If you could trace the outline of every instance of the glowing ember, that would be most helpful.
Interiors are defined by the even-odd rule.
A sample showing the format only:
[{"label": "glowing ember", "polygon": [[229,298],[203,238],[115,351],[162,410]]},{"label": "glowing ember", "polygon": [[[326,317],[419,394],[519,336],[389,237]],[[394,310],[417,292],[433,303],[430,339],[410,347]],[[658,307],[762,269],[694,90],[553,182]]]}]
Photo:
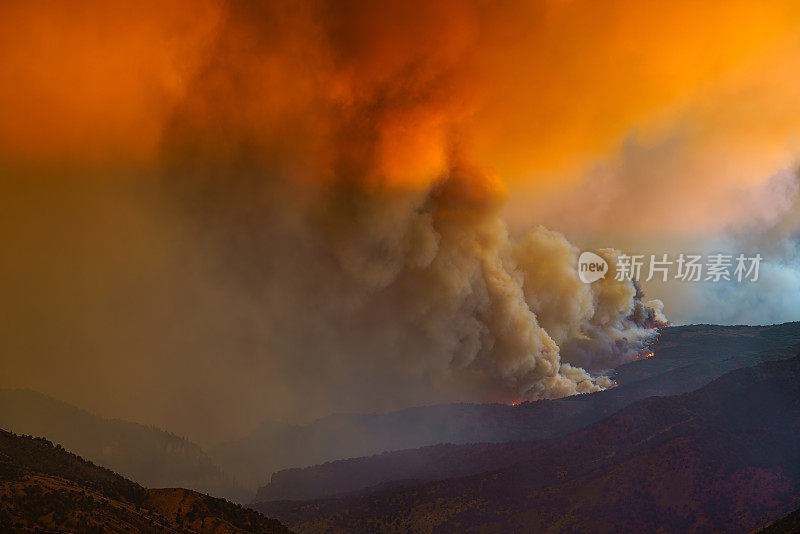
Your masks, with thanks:
[{"label": "glowing ember", "polygon": [[654,352],[650,351],[650,352],[639,354],[635,357],[635,360],[639,360],[651,358],[654,356]]}]

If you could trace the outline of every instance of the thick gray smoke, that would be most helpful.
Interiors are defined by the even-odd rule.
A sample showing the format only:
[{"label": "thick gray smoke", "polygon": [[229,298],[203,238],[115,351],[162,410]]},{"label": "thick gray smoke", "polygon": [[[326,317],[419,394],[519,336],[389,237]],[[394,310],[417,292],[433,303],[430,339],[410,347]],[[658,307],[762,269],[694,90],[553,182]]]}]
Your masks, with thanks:
[{"label": "thick gray smoke", "polygon": [[[599,250],[610,264],[612,273],[592,285],[581,282],[576,271],[579,251],[560,234],[538,227],[519,240],[511,239],[497,213],[500,205],[485,176],[473,169],[455,166],[432,187],[421,191],[368,191],[356,185],[296,186],[266,171],[248,170],[244,188],[231,204],[222,193],[201,197],[196,238],[214,241],[221,266],[230,275],[231,290],[247,294],[267,336],[262,354],[277,371],[266,379],[299,384],[298,395],[330,403],[340,409],[386,408],[444,400],[499,401],[552,398],[601,389],[609,383],[588,373],[608,369],[633,358],[662,319],[658,301],[646,304],[634,283],[614,280],[615,250]],[[224,169],[226,181],[244,171],[233,161]],[[261,195],[260,179],[272,182],[269,195]],[[187,182],[201,170],[193,165],[186,173]]]},{"label": "thick gray smoke", "polygon": [[[133,161],[35,163],[25,168],[3,160],[4,235],[8,246],[0,263],[5,301],[0,327],[5,349],[0,372],[8,386],[31,387],[100,413],[158,424],[206,443],[246,432],[266,416],[300,420],[340,411],[374,411],[442,401],[510,401],[559,397],[608,387],[602,371],[632,358],[657,324],[659,303],[645,303],[633,283],[608,278],[586,286],[576,276],[578,250],[560,234],[541,228],[511,236],[499,213],[506,199],[505,184],[486,160],[504,160],[504,140],[526,147],[549,139],[540,110],[563,100],[563,90],[546,87],[527,67],[528,52],[546,48],[551,36],[531,31],[525,19],[547,27],[551,3],[520,4],[506,13],[486,2],[217,2],[207,29],[178,47],[147,32],[124,46],[126,53],[150,44],[180,80],[170,98],[151,106],[134,88],[119,97],[133,107],[118,110],[76,95],[82,105],[96,104],[97,114],[79,123],[104,122],[113,110],[146,117],[144,156]],[[516,127],[522,107],[536,122],[520,136]],[[526,72],[543,91],[538,97],[518,82]],[[615,251],[601,250],[613,270]],[[87,64],[95,68],[95,50],[88,47]],[[542,145],[535,160],[549,160]]]},{"label": "thick gray smoke", "polygon": [[458,83],[452,60],[414,48],[385,57],[351,41],[372,36],[357,18],[339,21],[349,30],[339,34],[335,23],[311,32],[308,41],[299,42],[286,29],[315,23],[301,12],[261,12],[237,6],[184,106],[176,112],[164,144],[167,188],[190,210],[199,238],[211,244],[234,289],[248,295],[266,337],[259,357],[267,358],[275,374],[267,379],[298,384],[298,394],[329,403],[336,409],[386,408],[442,400],[502,401],[551,398],[602,389],[609,381],[590,375],[630,360],[653,330],[659,303],[643,304],[640,292],[631,282],[613,280],[614,250],[601,251],[612,266],[611,276],[588,286],[577,279],[577,250],[560,234],[538,227],[519,240],[511,239],[499,213],[504,197],[502,182],[472,162],[456,102],[445,89]]}]

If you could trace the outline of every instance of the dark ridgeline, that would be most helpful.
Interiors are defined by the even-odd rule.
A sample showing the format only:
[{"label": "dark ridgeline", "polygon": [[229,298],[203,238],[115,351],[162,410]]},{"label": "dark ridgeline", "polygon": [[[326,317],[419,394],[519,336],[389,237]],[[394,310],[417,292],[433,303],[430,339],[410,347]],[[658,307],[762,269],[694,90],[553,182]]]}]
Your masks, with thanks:
[{"label": "dark ridgeline", "polygon": [[286,533],[291,532],[278,522],[240,505],[184,489],[147,489],[109,470],[95,465],[42,438],[17,435],[0,429],[0,532],[24,531],[49,532],[197,532],[206,533],[217,532]]},{"label": "dark ridgeline", "polygon": [[784,360],[772,361],[730,372],[694,392],[668,397],[653,397],[636,402],[600,422],[565,437],[545,442],[455,447],[441,455],[456,469],[480,470],[501,455],[507,467],[469,476],[429,482],[401,481],[340,498],[299,502],[268,502],[254,506],[302,532],[374,532],[378,531],[495,532],[685,532],[690,531],[749,532],[794,510],[800,500],[800,376],[800,355]]},{"label": "dark ridgeline", "polygon": [[757,531],[757,534],[795,534],[800,533],[800,509],[799,509]]},{"label": "dark ridgeline", "polygon": [[[22,390],[0,390],[0,427],[17,433],[43,436],[146,487],[184,487],[241,502],[252,502],[257,486],[262,486],[256,500],[301,499],[331,496],[402,478],[423,478],[427,480],[473,473],[458,466],[458,454],[452,457],[448,446],[436,447],[412,461],[403,460],[394,468],[391,462],[363,460],[373,464],[356,477],[351,470],[343,475],[341,462],[302,470],[295,467],[430,445],[551,439],[579,430],[642,398],[655,395],[671,395],[696,389],[729,370],[791,355],[800,341],[800,322],[766,327],[729,327],[702,325],[664,329],[654,347],[657,356],[623,365],[614,372],[620,386],[608,391],[516,406],[493,404],[456,404],[413,408],[385,414],[349,414],[328,416],[308,426],[266,423],[250,437],[220,446],[207,454],[197,445],[163,430],[121,420],[102,418],[41,394]],[[498,456],[487,464],[499,468],[505,465]],[[270,482],[270,473],[281,468],[292,468],[274,474]]]},{"label": "dark ridgeline", "polygon": [[88,459],[148,487],[187,487],[201,492],[242,502],[249,500],[253,496],[221,470],[200,446],[186,439],[158,428],[118,419],[107,419],[31,390],[0,389],[0,428],[19,434],[43,436]]},{"label": "dark ridgeline", "polygon": [[[673,395],[694,390],[731,370],[793,355],[800,346],[800,322],[762,327],[699,325],[663,328],[653,348],[656,357],[634,361],[620,367],[613,373],[620,386],[604,392],[512,406],[497,404],[455,404],[412,408],[384,414],[343,414],[326,417],[306,426],[267,422],[249,437],[221,445],[209,453],[225,472],[233,474],[238,481],[255,488],[270,481],[270,474],[283,469],[301,467],[338,460],[445,443],[457,444],[551,439],[576,431],[609,415],[638,400],[653,396]],[[361,480],[336,482],[328,485],[318,478],[329,476],[317,470],[307,475],[318,488],[303,482],[304,473],[292,469],[275,475],[270,484],[260,490],[256,500],[308,498],[335,494],[360,488]],[[363,481],[367,485],[381,483],[381,477]],[[414,471],[408,477],[418,477],[420,473]]]},{"label": "dark ridgeline", "polygon": [[[614,371],[619,387],[594,394],[513,406],[465,404],[419,407],[386,414],[352,414],[329,416],[307,426],[267,425],[249,438],[220,447],[209,457],[197,446],[168,432],[123,421],[102,419],[34,392],[0,390],[0,426],[69,443],[67,448],[151,486],[224,488],[231,478],[215,466],[215,460],[240,476],[250,473],[252,485],[266,480],[269,470],[281,465],[302,465],[327,459],[339,461],[278,472],[258,493],[259,509],[301,531],[365,532],[393,530],[480,531],[648,531],[659,525],[667,533],[690,529],[745,532],[773,521],[800,505],[797,447],[797,358],[800,345],[800,322],[767,327],[725,327],[705,325],[665,328],[654,346],[656,357],[637,360]],[[108,470],[91,465],[43,441],[3,434],[0,444],[0,482],[5,496],[12,490],[25,498],[1,499],[0,526],[28,525],[52,530],[61,525],[87,524],[102,530],[129,528],[148,531],[180,527],[203,531],[228,523],[273,528],[244,508],[185,489],[149,490]],[[366,456],[386,449],[397,452]]]}]

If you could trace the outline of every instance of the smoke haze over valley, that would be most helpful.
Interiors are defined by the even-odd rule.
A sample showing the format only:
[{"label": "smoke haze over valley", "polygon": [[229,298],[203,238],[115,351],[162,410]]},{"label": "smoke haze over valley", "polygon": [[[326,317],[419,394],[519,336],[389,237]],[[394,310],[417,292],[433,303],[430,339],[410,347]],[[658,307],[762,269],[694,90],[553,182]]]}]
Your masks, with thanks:
[{"label": "smoke haze over valley", "polygon": [[[796,356],[800,315],[800,7],[796,1],[535,1],[181,0],[130,2],[77,1],[68,3],[26,2],[0,6],[0,430],[48,438],[144,487],[182,487],[248,503],[258,489],[266,509],[311,532],[328,520],[304,508],[273,504],[282,499],[335,498],[373,486],[441,481],[508,468],[518,449],[460,449],[478,443],[560,443],[652,397],[689,395],[730,374]],[[788,512],[796,491],[794,455],[775,468],[788,482],[767,492],[747,524],[755,528]],[[10,452],[29,451],[92,475],[73,482],[99,499],[85,481],[107,478],[27,438],[2,434]],[[232,513],[240,525],[261,520],[188,494],[150,496],[172,513],[168,529],[183,522],[182,512],[161,502],[185,497],[209,518]],[[685,436],[703,462],[724,431],[687,425]],[[61,476],[10,455],[8,492],[31,477]],[[700,257],[706,270],[695,281],[684,275],[684,256]],[[752,466],[737,456],[715,474],[748,473]],[[775,440],[760,452],[783,451],[783,433],[764,427]],[[596,281],[579,272],[582,253],[589,253]],[[637,256],[649,261],[639,277],[625,271]],[[726,276],[714,276],[714,258],[728,257]],[[596,450],[616,451],[623,441],[602,441]],[[522,515],[533,512],[500,504],[493,510]],[[136,502],[127,497],[111,508],[128,511]],[[660,259],[672,269],[661,277],[653,262]],[[365,517],[382,517],[361,501]],[[454,458],[437,456],[449,442]],[[707,520],[722,525],[729,510]]]},{"label": "smoke haze over valley", "polygon": [[[727,309],[716,286],[688,293],[685,285],[646,284],[646,293],[666,300],[669,319],[748,321],[757,290],[757,313],[773,322],[794,319],[795,307],[777,304],[795,279],[791,244],[796,227],[796,181],[792,172],[772,176],[795,163],[777,151],[718,153],[740,159],[734,170],[709,148],[730,140],[709,126],[733,121],[725,136],[752,129],[737,91],[752,72],[784,73],[774,53],[793,54],[791,2],[760,9],[738,2],[711,27],[706,9],[677,3],[660,16],[662,32],[648,32],[650,6],[642,5],[611,25],[614,13],[577,2],[517,4],[499,11],[481,3],[406,4],[200,2],[189,11],[179,0],[160,10],[101,9],[87,0],[75,25],[65,8],[5,7],[2,63],[15,72],[1,83],[8,112],[1,128],[4,208],[4,352],[2,367],[5,387],[32,387],[99,412],[162,425],[207,443],[244,434],[266,417],[300,422],[339,411],[382,410],[454,400],[503,402],[556,397],[608,387],[605,371],[634,357],[662,316],[660,301],[640,300],[633,285],[608,278],[587,287],[575,277],[577,249],[559,230],[613,262],[616,249],[654,251],[654,236],[671,252],[686,242],[704,251],[731,225],[776,243],[759,287],[730,287],[736,309]],[[719,202],[674,218],[654,184],[670,185],[671,204],[686,206],[700,184]],[[608,69],[606,53],[621,58],[651,54],[633,70]],[[671,28],[689,24],[679,47],[662,48]],[[674,162],[654,177],[650,169],[662,152]],[[680,70],[676,63],[689,50],[703,50]],[[728,116],[710,102],[711,95],[724,95]],[[765,83],[750,98],[775,99]],[[718,166],[685,187],[690,175]]]}]

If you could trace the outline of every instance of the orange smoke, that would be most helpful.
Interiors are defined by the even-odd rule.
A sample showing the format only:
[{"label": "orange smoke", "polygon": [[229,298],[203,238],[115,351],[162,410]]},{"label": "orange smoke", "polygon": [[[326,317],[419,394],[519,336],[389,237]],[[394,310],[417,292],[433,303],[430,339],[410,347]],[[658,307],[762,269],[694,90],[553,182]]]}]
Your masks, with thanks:
[{"label": "orange smoke", "polygon": [[[283,136],[286,150],[313,161],[315,180],[348,175],[375,185],[427,187],[441,176],[454,152],[510,181],[532,181],[551,189],[542,173],[562,171],[612,150],[633,126],[688,98],[738,66],[781,42],[800,24],[800,7],[794,2],[593,2],[588,0],[519,2],[500,7],[485,1],[300,3],[276,1],[259,7],[239,2],[187,2],[107,3],[85,0],[64,5],[49,3],[4,4],[0,21],[0,95],[5,115],[0,125],[0,148],[6,157],[149,162],[163,154],[159,142],[177,107],[203,130],[209,150],[225,151],[232,136],[274,146],[274,138]],[[207,109],[208,95],[213,95],[215,109]],[[368,165],[375,171],[364,173],[353,170]]]},{"label": "orange smoke", "polygon": [[[783,158],[782,144],[800,125],[797,64],[800,5],[793,1],[517,1],[326,0],[107,2],[76,0],[67,4],[32,2],[0,5],[0,199],[7,201],[6,255],[0,262],[13,300],[5,328],[16,359],[5,375],[91,396],[84,377],[107,391],[94,397],[98,406],[140,402],[130,391],[164,391],[126,409],[183,422],[185,414],[163,414],[182,399],[208,398],[196,427],[206,429],[209,409],[219,421],[266,415],[239,409],[243,405],[294,416],[452,400],[504,401],[549,398],[610,387],[610,379],[589,375],[630,359],[645,341],[661,304],[641,302],[637,288],[610,280],[587,286],[575,277],[578,250],[562,235],[539,227],[519,240],[498,215],[506,192],[535,223],[553,223],[545,208],[583,224],[600,202],[641,210],[629,217],[598,210],[598,228],[662,228],[665,212],[696,233],[714,201],[735,205],[710,185],[750,185]],[[572,189],[595,162],[629,158],[613,170],[619,180],[578,195]],[[651,154],[685,120],[687,141]],[[720,160],[735,173],[710,176]],[[225,385],[206,398],[208,381]],[[631,136],[646,147],[628,151]]]},{"label": "orange smoke", "polygon": [[171,107],[184,95],[186,81],[219,19],[220,7],[212,3],[177,0],[166,2],[105,2],[86,0],[71,3],[48,2],[3,3],[0,9],[0,100],[4,104],[0,124],[0,156],[13,159],[65,158],[79,162],[148,160],[152,158]]}]

